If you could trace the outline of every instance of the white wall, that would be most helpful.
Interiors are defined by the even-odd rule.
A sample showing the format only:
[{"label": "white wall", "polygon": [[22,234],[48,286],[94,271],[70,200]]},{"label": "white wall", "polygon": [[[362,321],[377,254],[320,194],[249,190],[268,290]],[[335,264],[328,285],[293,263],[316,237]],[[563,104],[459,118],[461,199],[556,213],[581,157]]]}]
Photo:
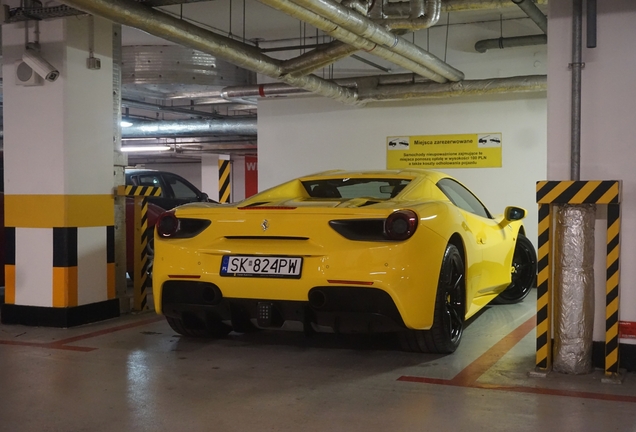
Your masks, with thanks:
[{"label": "white wall", "polygon": [[[636,57],[633,53],[636,40],[636,3],[632,0],[605,0],[598,3],[598,47],[594,49],[583,48],[582,99],[581,180],[623,180],[622,203],[620,298],[620,321],[636,321],[636,268],[633,264],[636,259],[636,171],[634,167],[634,145],[633,141],[636,106],[636,87],[633,82],[636,65]],[[568,68],[571,58],[571,1],[550,1],[550,33],[548,53],[549,64],[548,131],[548,175],[551,180],[570,180],[570,104],[571,74]],[[596,307],[594,340],[603,342],[605,327],[605,242],[606,216],[603,208],[597,212],[595,264]]]},{"label": "white wall", "polygon": [[402,104],[376,105],[364,108],[349,107],[324,98],[267,100],[259,102],[259,191],[304,174],[330,169],[386,169],[386,136],[502,132],[502,168],[450,169],[443,170],[464,182],[480,197],[493,213],[501,213],[506,205],[524,206],[530,212],[526,225],[530,239],[535,241],[537,231],[535,189],[535,182],[546,178],[546,94],[530,95],[507,95]]},{"label": "white wall", "polygon": [[[325,98],[263,99],[259,101],[258,129],[259,191],[297,176],[328,169],[386,169],[386,136],[503,132],[503,167],[499,168],[445,170],[472,188],[493,213],[501,213],[506,205],[521,205],[530,212],[526,225],[530,239],[536,243],[537,222],[536,218],[535,181],[546,179],[546,118],[547,102],[545,93],[455,98],[451,100],[432,99],[415,101],[371,104],[363,108],[346,106]],[[478,40],[499,37],[503,28],[503,37],[540,33],[536,25],[519,10],[519,19],[460,24],[465,15],[452,13],[447,39],[446,26],[442,25],[410,35],[418,46],[430,47],[430,52],[464,72],[467,79],[476,79],[547,73],[547,47],[543,45],[491,51],[481,54],[473,49]],[[446,16],[439,22],[445,25]]]}]

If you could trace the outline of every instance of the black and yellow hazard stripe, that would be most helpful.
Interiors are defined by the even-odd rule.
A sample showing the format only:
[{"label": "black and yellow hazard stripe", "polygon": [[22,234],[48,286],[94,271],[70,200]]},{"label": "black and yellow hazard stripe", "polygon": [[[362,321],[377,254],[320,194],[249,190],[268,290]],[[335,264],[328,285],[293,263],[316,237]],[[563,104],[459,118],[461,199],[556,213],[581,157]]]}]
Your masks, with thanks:
[{"label": "black and yellow hazard stripe", "polygon": [[605,371],[606,375],[618,374],[619,370],[619,299],[619,268],[620,263],[619,259],[620,239],[620,204],[612,204],[608,205],[607,226],[606,291],[606,327],[605,350]]},{"label": "black and yellow hazard stripe", "polygon": [[133,309],[137,311],[147,310],[148,308],[146,284],[148,284],[148,268],[149,262],[147,254],[147,245],[150,240],[149,236],[153,234],[153,230],[148,230],[147,214],[148,206],[148,197],[156,197],[161,196],[163,190],[159,187],[141,186],[118,186],[116,193],[119,195],[130,196],[134,197],[134,229],[135,233],[134,238],[133,293]]},{"label": "black and yellow hazard stripe", "polygon": [[219,159],[219,203],[229,203],[231,199],[231,164],[230,160],[225,160]]},{"label": "black and yellow hazard stripe", "polygon": [[5,273],[5,304],[15,304],[15,280],[16,258],[16,231],[15,227],[4,227],[5,239],[5,261],[4,265]]},{"label": "black and yellow hazard stripe", "polygon": [[539,181],[537,184],[537,203],[542,204],[614,204],[619,202],[619,181]]},{"label": "black and yellow hazard stripe", "polygon": [[538,264],[537,287],[537,317],[536,340],[536,366],[538,370],[549,370],[551,366],[551,287],[550,272],[551,274],[550,249],[551,219],[551,209],[550,204],[540,204],[538,223],[539,227],[538,234]]},{"label": "black and yellow hazard stripe", "polygon": [[134,196],[134,244],[133,251],[134,255],[133,274],[133,309],[137,311],[147,310],[147,294],[146,290],[147,280],[147,245],[148,241],[147,232],[147,218],[148,200],[143,196]]},{"label": "black and yellow hazard stripe", "polygon": [[52,303],[53,307],[72,307],[78,305],[78,227],[59,227],[53,229],[53,284]]},{"label": "black and yellow hazard stripe", "polygon": [[161,187],[143,186],[135,186],[129,185],[125,186],[121,185],[117,187],[117,195],[126,196],[136,196],[157,197],[161,196],[162,192]]},{"label": "black and yellow hazard stripe", "polygon": [[144,197],[141,201],[141,207],[139,231],[139,241],[135,246],[136,261],[134,286],[135,294],[135,310],[143,311],[148,309],[146,288],[148,277],[147,273],[148,267],[147,244],[148,246],[148,223],[147,218],[148,200]]},{"label": "black and yellow hazard stripe", "polygon": [[603,204],[608,206],[607,235],[606,311],[605,372],[609,375],[618,373],[619,353],[619,330],[618,326],[619,298],[620,195],[621,189],[620,181],[608,180],[604,181],[537,181],[537,202],[539,206],[539,261],[537,315],[537,341],[536,364],[538,369],[548,369],[551,365],[551,301],[550,286],[551,282],[550,243],[550,227],[551,221],[550,208],[551,204]]},{"label": "black and yellow hazard stripe", "polygon": [[107,244],[107,298],[112,299],[116,298],[115,267],[115,233],[114,226],[106,226]]}]

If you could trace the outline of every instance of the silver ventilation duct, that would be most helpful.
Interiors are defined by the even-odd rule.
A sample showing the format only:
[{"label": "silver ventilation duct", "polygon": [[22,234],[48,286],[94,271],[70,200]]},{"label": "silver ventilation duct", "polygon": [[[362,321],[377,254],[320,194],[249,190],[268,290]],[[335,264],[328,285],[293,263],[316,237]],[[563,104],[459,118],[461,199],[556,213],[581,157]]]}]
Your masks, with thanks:
[{"label": "silver ventilation duct", "polygon": [[[474,80],[464,80],[460,82],[440,84],[431,82],[411,74],[396,74],[348,78],[333,80],[340,86],[357,88],[361,102],[382,101],[406,99],[421,99],[481,95],[486,94],[540,92],[547,90],[547,77],[543,75],[519,76],[515,77]],[[253,86],[231,87],[224,88],[221,92],[221,96],[225,98],[268,97],[277,97],[307,93],[305,90],[278,83]]]},{"label": "silver ventilation duct", "polygon": [[64,0],[65,4],[91,14],[102,16],[117,23],[137,28],[175,43],[219,57],[239,66],[305,89],[314,93],[353,105],[358,104],[355,91],[348,89],[344,89],[314,75],[301,76],[289,74],[283,76],[279,61],[271,58],[261,53],[258,49],[212,32],[162,12],[139,4],[133,1],[119,0]]},{"label": "silver ventilation duct", "polygon": [[526,36],[490,39],[478,41],[475,45],[475,51],[483,53],[491,49],[499,49],[547,44],[547,30],[548,24],[547,17],[541,11],[533,0],[512,0],[512,2],[525,12],[528,17],[543,31],[544,35],[532,35]]},{"label": "silver ventilation duct", "polygon": [[254,72],[241,68],[207,53],[177,45],[137,45],[122,47],[122,86],[125,94],[158,99],[172,99],[187,94],[203,90],[220,89],[226,86],[256,84],[257,80]]},{"label": "silver ventilation duct", "polygon": [[547,35],[532,35],[530,36],[526,36],[503,38],[481,40],[475,43],[475,50],[480,53],[484,53],[489,50],[494,49],[500,49],[516,47],[543,45],[547,44]]},{"label": "silver ventilation duct", "polygon": [[244,119],[236,118],[238,119],[216,120],[196,120],[162,121],[136,124],[129,127],[122,128],[122,139],[139,138],[182,137],[192,136],[251,135],[257,135],[257,122],[256,118],[250,118]]},{"label": "silver ventilation duct", "polygon": [[[438,82],[445,82],[451,77],[455,80],[463,78],[462,73],[444,63],[424,50],[416,54],[412,52],[405,56],[404,50],[396,48],[396,44],[401,41],[414,47],[416,46],[387,31],[353,11],[339,5],[344,10],[345,17],[336,18],[337,24],[333,17],[339,17],[337,13],[324,18],[321,13],[311,10],[304,4],[300,5],[294,0],[259,0],[260,2],[305,22],[352,46],[354,48],[336,47],[337,50],[342,50],[338,58],[346,57],[359,49],[365,50],[407,69]],[[355,16],[361,19],[365,19],[365,25],[373,27],[367,32],[381,31],[390,35],[391,43],[380,44],[364,36],[359,35],[360,27],[350,28],[339,23],[343,20],[348,20],[347,16]],[[322,67],[335,61],[331,53],[327,53],[323,56],[316,59],[315,66]],[[450,70],[440,72],[443,68],[434,62],[437,61]],[[327,63],[320,60],[328,59]],[[309,69],[317,68],[311,65]],[[308,70],[306,66],[302,70]]]},{"label": "silver ventilation duct", "polygon": [[[458,81],[464,78],[464,74],[418,46],[411,43],[365,17],[331,0],[290,0],[295,4],[325,18],[343,28],[380,46],[389,47],[391,51],[426,67],[450,81]],[[287,0],[267,0],[267,2],[284,2]]]},{"label": "silver ventilation duct", "polygon": [[537,24],[544,34],[548,34],[548,22],[546,17],[532,0],[511,0],[522,10],[523,10],[530,19]]}]

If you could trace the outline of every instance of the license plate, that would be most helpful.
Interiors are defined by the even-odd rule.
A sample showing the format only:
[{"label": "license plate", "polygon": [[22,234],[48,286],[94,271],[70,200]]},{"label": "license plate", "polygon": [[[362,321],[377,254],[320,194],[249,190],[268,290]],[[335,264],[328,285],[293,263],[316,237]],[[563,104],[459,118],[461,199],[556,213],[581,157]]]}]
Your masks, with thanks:
[{"label": "license plate", "polygon": [[302,257],[257,256],[224,255],[222,259],[220,274],[222,276],[257,277],[292,278],[300,278],[302,266]]}]

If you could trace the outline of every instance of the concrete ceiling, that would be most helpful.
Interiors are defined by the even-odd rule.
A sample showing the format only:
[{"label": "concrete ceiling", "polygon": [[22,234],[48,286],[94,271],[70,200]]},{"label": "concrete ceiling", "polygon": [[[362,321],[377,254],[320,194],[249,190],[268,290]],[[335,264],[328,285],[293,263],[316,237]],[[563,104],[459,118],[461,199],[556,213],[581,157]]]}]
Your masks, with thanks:
[{"label": "concrete ceiling", "polygon": [[[331,38],[309,25],[254,0],[215,0],[211,1],[196,1],[158,7],[162,11],[223,36],[266,50],[268,56],[282,60],[293,58],[312,49],[302,47],[329,42]],[[466,3],[505,7],[443,13],[433,28],[417,31],[403,37],[451,64],[456,52],[474,52],[475,37],[470,37],[470,29],[477,29],[493,38],[540,34],[538,27],[512,1],[498,0],[474,0]],[[217,114],[222,117],[255,117],[257,113],[257,98],[248,98],[230,103],[213,96],[222,89],[223,85],[189,85],[185,89],[176,75],[173,82],[164,81],[147,84],[124,84],[124,98],[165,107],[187,108],[208,113],[205,117]],[[151,140],[147,142],[189,143],[178,146],[185,151],[130,157],[135,163],[147,158],[192,158],[203,152],[255,152],[256,136],[216,137]],[[359,50],[355,56],[340,60],[330,66],[316,70],[313,74],[325,79],[404,73],[408,71],[388,61]],[[158,46],[175,44],[134,28],[123,26],[122,31],[122,43],[125,49],[137,49],[141,46]],[[131,104],[123,112],[131,117],[149,120],[175,120],[199,117],[154,107],[149,109]],[[256,79],[259,84],[275,82],[275,80],[259,74]],[[539,0],[540,6],[544,13],[547,9],[546,0]],[[175,98],[175,87],[184,94]],[[143,2],[160,2],[164,0],[137,0]],[[455,4],[461,4],[464,0],[451,0]],[[166,3],[177,3],[173,0],[167,0]]]}]

